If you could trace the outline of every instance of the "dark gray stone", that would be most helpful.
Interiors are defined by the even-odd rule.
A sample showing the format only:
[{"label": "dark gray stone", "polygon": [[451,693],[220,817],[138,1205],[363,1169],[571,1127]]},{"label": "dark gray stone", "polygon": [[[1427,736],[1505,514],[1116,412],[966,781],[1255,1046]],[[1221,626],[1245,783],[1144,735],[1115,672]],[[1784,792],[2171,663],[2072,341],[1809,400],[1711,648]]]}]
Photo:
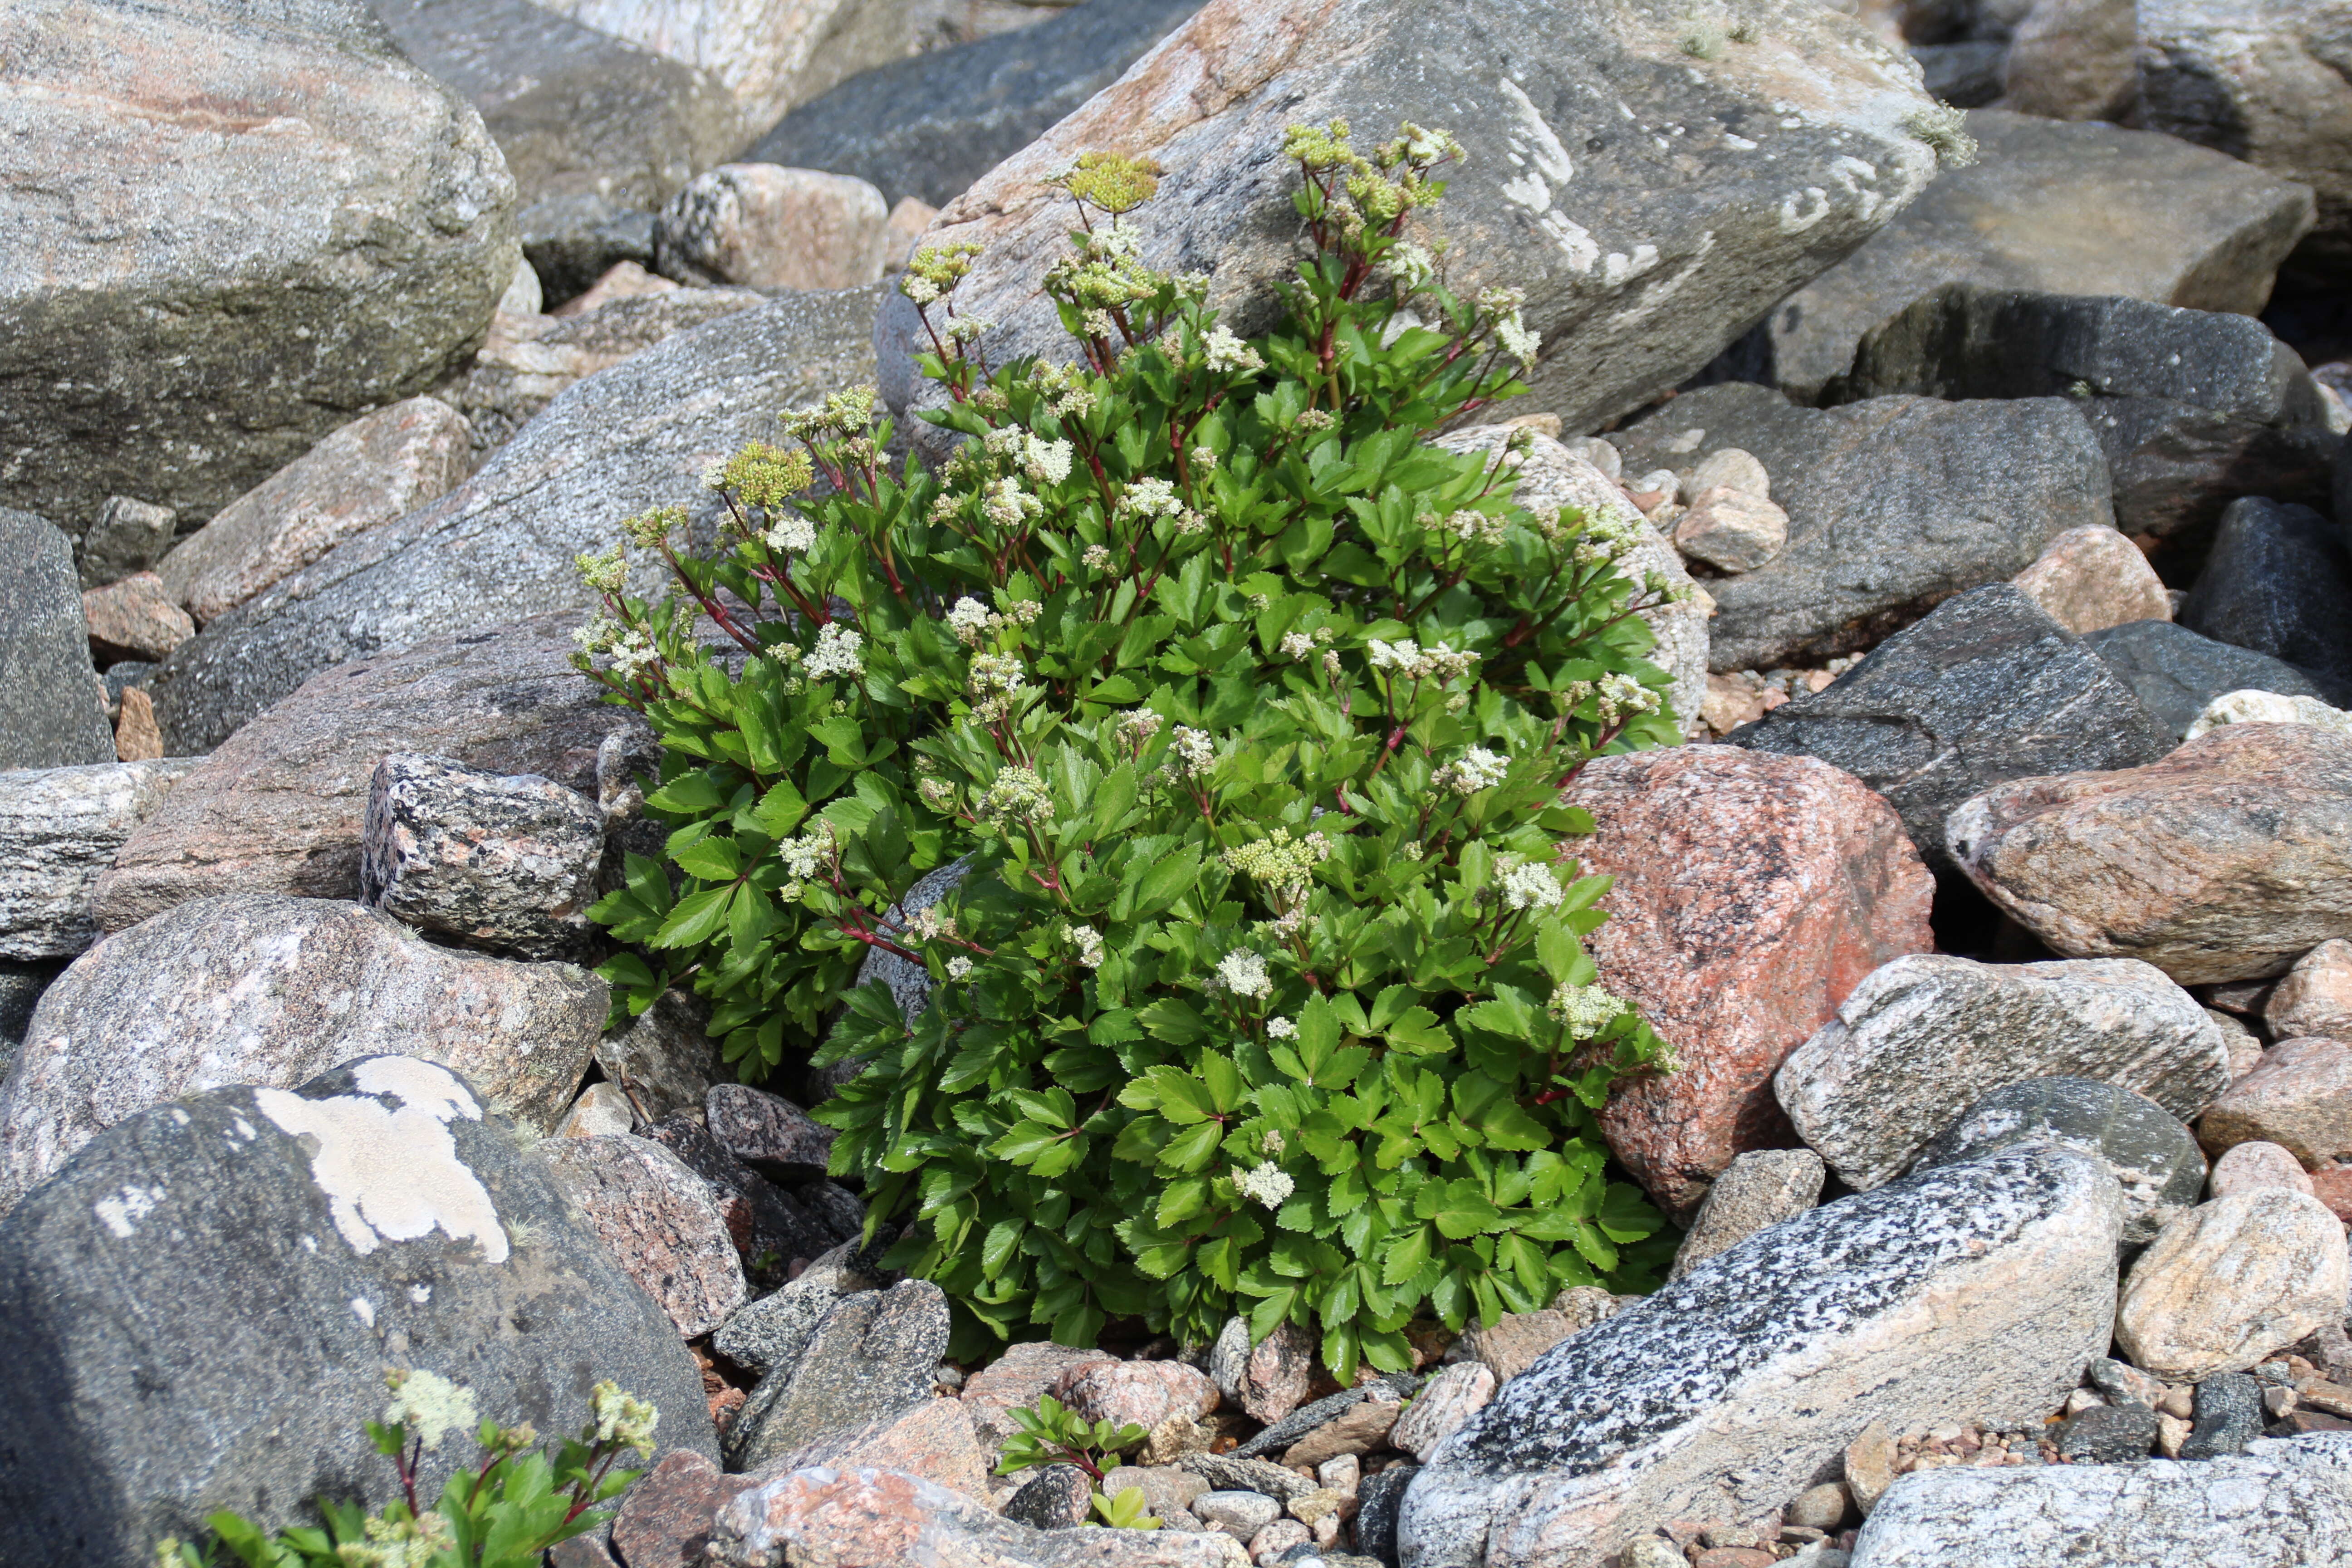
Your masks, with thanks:
[{"label": "dark gray stone", "polygon": [[706,1121],[713,1137],[740,1159],[773,1174],[811,1177],[824,1174],[835,1136],[835,1131],[814,1122],[803,1110],[782,1098],[740,1083],[721,1083],[712,1086],[705,1098]]},{"label": "dark gray stone", "polygon": [[1940,101],[1963,109],[1975,109],[1993,102],[2002,92],[2002,68],[2008,49],[2004,43],[1972,39],[1955,43],[1916,46],[1909,51],[1921,67],[1927,89]]},{"label": "dark gray stone", "polygon": [[939,1288],[926,1280],[906,1280],[886,1291],[866,1291],[842,1299],[826,1312],[796,1361],[772,1373],[756,1387],[727,1433],[728,1468],[747,1471],[833,1433],[890,1418],[929,1400],[938,1363],[946,1352],[950,1329],[949,1303]]},{"label": "dark gray stone", "polygon": [[596,934],[585,910],[598,897],[597,879],[604,851],[605,820],[595,802],[541,775],[499,773],[446,758],[402,752],[386,755],[374,770],[362,833],[361,900],[417,929],[502,955],[542,960],[583,957]]},{"label": "dark gray stone", "polygon": [[2310,508],[2249,497],[2232,503],[2224,513],[2206,565],[2176,617],[2181,625],[2217,640],[2278,658],[2307,671],[2338,705],[2352,697],[2352,557],[2342,533]]},{"label": "dark gray stone", "polygon": [[845,1242],[814,1260],[799,1278],[740,1310],[713,1334],[713,1348],[736,1364],[760,1376],[795,1365],[824,1317],[841,1299],[888,1284],[878,1273],[866,1273],[855,1243]]},{"label": "dark gray stone", "polygon": [[2072,402],[2049,398],[1954,403],[1897,395],[1822,411],[1797,406],[1769,388],[1735,383],[1684,395],[1612,440],[1622,450],[1628,475],[1663,468],[1683,473],[1726,447],[1751,452],[1771,475],[1772,499],[1790,514],[1789,544],[1776,559],[1748,574],[1700,580],[1719,608],[1708,624],[1710,668],[1719,672],[1832,657],[1869,647],[1953,594],[2015,576],[2063,529],[2111,522],[2107,469],[2096,440]]},{"label": "dark gray stone", "polygon": [[627,207],[593,193],[547,198],[526,206],[517,216],[524,254],[541,281],[544,306],[551,310],[583,292],[614,266],[624,260],[652,268],[655,215],[650,209]]},{"label": "dark gray stone", "polygon": [[1037,1470],[1003,1506],[1003,1516],[1012,1521],[1042,1530],[1068,1529],[1090,1521],[1093,1481],[1074,1464],[1053,1464]]},{"label": "dark gray stone", "polygon": [[[539,612],[589,606],[595,598],[580,581],[573,559],[616,541],[614,521],[657,505],[685,504],[707,525],[718,502],[697,483],[705,466],[754,437],[772,437],[777,412],[872,378],[870,327],[879,287],[787,298],[689,330],[566,389],[458,489],[394,522],[366,531],[239,606],[173,652],[154,686],[159,719],[173,752],[209,751],[240,724],[321,669],[359,657],[506,621],[520,603]],[[658,595],[669,581],[656,554],[638,551],[630,592]]]},{"label": "dark gray stone", "polygon": [[1966,127],[1980,146],[1973,166],[1948,171],[1866,244],[1770,309],[1749,354],[1770,365],[1769,379],[1804,400],[1848,367],[1862,335],[1937,288],[1954,281],[2063,294],[2124,295],[2200,310],[2257,313],[2268,299],[2276,268],[2313,221],[2309,189],[2177,139],[2094,122],[2063,122],[1999,110],[1970,110]]},{"label": "dark gray stone", "polygon": [[845,1240],[792,1196],[725,1151],[697,1120],[682,1112],[645,1128],[641,1135],[667,1148],[714,1189],[754,1288],[772,1289],[784,1281],[794,1258],[814,1259],[823,1256]]},{"label": "dark gray stone", "polygon": [[2263,1436],[2265,1417],[2259,1380],[2243,1373],[2224,1373],[2198,1383],[2194,1391],[2192,1432],[2180,1447],[2183,1460],[2209,1459],[2241,1453],[2250,1442]]},{"label": "dark gray stone", "polygon": [[[5,1048],[13,1058],[14,1047],[21,1042],[40,997],[61,969],[63,963],[0,960],[0,1048]],[[0,1079],[5,1079],[5,1069],[0,1068]]]},{"label": "dark gray stone", "polygon": [[719,80],[681,61],[586,26],[524,0],[369,0],[375,13],[412,60],[467,100],[481,115],[517,184],[520,206],[571,194],[597,195],[632,206],[655,207],[693,175],[730,156],[740,142],[740,116],[733,97]]},{"label": "dark gray stone", "polygon": [[1090,0],[1031,26],[863,71],[785,115],[744,156],[745,160],[854,175],[875,184],[891,204],[909,196],[942,207],[998,163],[1020,150],[1125,72],[1129,65],[1201,7],[1202,0]]},{"label": "dark gray stone", "polygon": [[1948,399],[2072,396],[2101,442],[2110,472],[2116,526],[2125,532],[2168,547],[2166,556],[2194,565],[2228,502],[2249,493],[2325,506],[2341,437],[2326,428],[2323,396],[2295,353],[2251,316],[2180,309],[2120,296],[2095,298],[1991,289],[1958,282],[1925,297],[1863,337],[1851,369],[1823,390],[1825,404],[1906,393]]},{"label": "dark gray stone", "polygon": [[1358,1510],[1355,1525],[1357,1545],[1361,1552],[1392,1568],[1399,1562],[1398,1526],[1405,1492],[1422,1467],[1410,1463],[1393,1464],[1360,1480],[1358,1490]]},{"label": "dark gray stone", "polygon": [[126,497],[108,497],[95,520],[79,540],[77,553],[79,579],[83,589],[97,588],[153,567],[173,543],[176,514],[170,509]]},{"label": "dark gray stone", "polygon": [[1786,704],[1732,733],[1730,744],[1822,759],[1864,781],[1895,805],[1914,842],[1931,867],[1948,867],[1944,817],[1965,800],[2005,780],[2085,771],[2121,769],[2153,762],[2171,749],[2172,738],[2105,663],[2019,590],[2004,583],[1980,587],[1945,602],[1923,621],[1892,637],[1829,687]]},{"label": "dark gray stone", "polygon": [[2060,1457],[2070,1463],[2119,1464],[2143,1461],[2148,1458],[2158,1437],[2158,1415],[2152,1408],[2140,1403],[2091,1406],[2060,1425],[2054,1436]]},{"label": "dark gray stone", "polygon": [[[790,1189],[805,1209],[837,1239],[855,1240],[862,1237],[866,1217],[865,1202],[847,1190],[830,1181],[816,1181],[795,1186]],[[876,1255],[887,1250],[887,1242],[896,1233],[887,1226],[877,1240]]]},{"label": "dark gray stone", "polygon": [[1285,1448],[1369,1396],[1362,1388],[1348,1388],[1306,1404],[1270,1425],[1230,1451],[1234,1458],[1249,1458]]},{"label": "dark gray stone", "polygon": [[2136,694],[2151,715],[2179,742],[2212,699],[2231,691],[2252,689],[2289,696],[2303,695],[2326,699],[2321,686],[2305,672],[2280,659],[2216,641],[2171,621],[2142,620],[2084,634],[2083,640]]},{"label": "dark gray stone", "polygon": [[65,534],[42,518],[0,506],[0,771],[115,762],[114,739],[99,698],[71,544]]},{"label": "dark gray stone", "polygon": [[1911,1167],[1913,1173],[1978,1158],[2022,1144],[2046,1142],[2078,1151],[2101,1162],[2121,1184],[2125,1200],[2124,1243],[2136,1246],[2151,1241],[2176,1207],[2199,1203],[2208,1171],[2206,1160],[2189,1129],[2149,1097],[2118,1086],[2082,1078],[2051,1077],[2010,1084],[1984,1097],[1927,1145]]},{"label": "dark gray stone", "polygon": [[1874,1420],[1903,1432],[1965,1409],[1990,1427],[2034,1422],[2063,1398],[2110,1342],[2121,1202],[2116,1184],[2093,1160],[2042,1144],[1933,1171],[1822,1206],[1744,1242],[1548,1352],[1428,1455],[1404,1501],[1401,1536],[1416,1568],[1500,1562],[1549,1562],[1591,1568],[1663,1519],[1757,1517],[1800,1493]]},{"label": "dark gray stone", "polygon": [[[0,1561],[95,1568],[152,1568],[156,1537],[200,1534],[205,1512],[233,1507],[265,1528],[313,1521],[311,1500],[323,1495],[383,1504],[397,1494],[392,1467],[368,1449],[361,1424],[384,1415],[386,1366],[430,1370],[472,1390],[481,1415],[509,1423],[528,1419],[550,1437],[580,1428],[593,1383],[607,1377],[657,1405],[660,1447],[716,1453],[698,1370],[666,1317],[572,1215],[545,1170],[447,1069],[409,1057],[372,1057],[341,1066],[289,1090],[237,1087],[200,1093],[131,1116],[90,1144],[0,1226],[0,1351],[20,1379],[0,1414]],[[426,1457],[421,1491],[435,1496],[451,1468],[479,1458],[462,1434]]]}]

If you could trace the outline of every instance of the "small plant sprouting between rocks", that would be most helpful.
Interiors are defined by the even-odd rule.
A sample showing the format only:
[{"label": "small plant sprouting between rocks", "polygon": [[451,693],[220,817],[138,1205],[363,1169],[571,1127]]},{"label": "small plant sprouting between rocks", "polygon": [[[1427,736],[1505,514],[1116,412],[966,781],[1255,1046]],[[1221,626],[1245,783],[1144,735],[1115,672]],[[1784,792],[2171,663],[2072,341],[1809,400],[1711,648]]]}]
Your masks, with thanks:
[{"label": "small plant sprouting between rocks", "polygon": [[319,1500],[326,1528],[294,1527],[268,1535],[232,1510],[208,1516],[213,1542],[163,1540],[156,1548],[158,1568],[212,1568],[225,1547],[231,1560],[252,1568],[539,1568],[546,1549],[608,1523],[614,1510],[600,1506],[625,1490],[639,1473],[614,1468],[624,1452],[651,1458],[658,1412],[606,1381],[592,1390],[592,1416],[577,1438],[562,1442],[552,1460],[535,1450],[540,1437],[529,1423],[505,1428],[485,1419],[473,1431],[484,1456],[478,1468],[458,1467],[448,1478],[434,1508],[420,1508],[415,1484],[424,1453],[436,1451],[449,1433],[473,1427],[477,1414],[472,1393],[429,1372],[394,1370],[386,1375],[394,1396],[383,1422],[365,1424],[371,1443],[395,1466],[403,1496],[374,1514],[354,1504]]},{"label": "small plant sprouting between rocks", "polygon": [[[792,449],[754,443],[709,478],[728,520],[715,553],[685,550],[681,510],[633,519],[628,541],[663,554],[679,590],[659,604],[627,595],[625,546],[582,562],[606,605],[579,663],[651,720],[667,747],[650,811],[673,827],[665,863],[636,857],[597,917],[639,950],[604,970],[634,1011],[680,982],[709,996],[728,1058],[754,1078],[834,1032],[817,1059],[870,1064],[819,1116],[838,1130],[833,1168],[865,1183],[872,1226],[910,1225],[891,1264],[940,1283],[958,1305],[958,1353],[980,1354],[1029,1323],[1087,1345],[1112,1315],[1204,1340],[1239,1310],[1261,1337],[1286,1321],[1317,1333],[1333,1370],[1409,1365],[1406,1323],[1540,1308],[1563,1286],[1646,1279],[1623,1251],[1662,1224],[1631,1187],[1608,1183],[1591,1116],[1615,1077],[1664,1066],[1662,1042],[1596,979],[1580,940],[1603,920],[1571,845],[1591,824],[1559,795],[1591,756],[1676,738],[1640,612],[1676,591],[1619,571],[1639,529],[1516,503],[1514,459],[1429,446],[1433,432],[1517,392],[1539,347],[1508,289],[1455,297],[1429,221],[1454,142],[1413,126],[1365,158],[1338,125],[1289,132],[1307,253],[1272,332],[1241,340],[1204,303],[1207,281],[1146,267],[1131,216],[1157,190],[1156,165],[1089,153],[1063,176],[1080,225],[1042,281],[1075,345],[1074,363],[985,363],[984,326],[956,306],[973,247],[926,247],[903,282],[932,338],[921,367],[950,397],[933,421],[969,438],[938,471],[883,465],[891,429],[860,392],[784,419]],[[881,987],[851,988],[859,962],[878,949],[925,967],[937,990],[911,1026]],[[918,876],[962,858],[961,888],[911,919],[899,901]]]},{"label": "small plant sprouting between rocks", "polygon": [[1008,1413],[1019,1429],[1002,1449],[996,1473],[1001,1475],[1053,1464],[1070,1464],[1087,1475],[1093,1488],[1090,1509],[1102,1523],[1116,1528],[1150,1530],[1160,1528],[1161,1521],[1150,1513],[1143,1493],[1132,1488],[1109,1495],[1102,1489],[1105,1475],[1121,1466],[1120,1452],[1144,1441],[1148,1435],[1141,1426],[1100,1420],[1090,1423],[1050,1395],[1042,1395],[1034,1407],[1013,1409]]}]

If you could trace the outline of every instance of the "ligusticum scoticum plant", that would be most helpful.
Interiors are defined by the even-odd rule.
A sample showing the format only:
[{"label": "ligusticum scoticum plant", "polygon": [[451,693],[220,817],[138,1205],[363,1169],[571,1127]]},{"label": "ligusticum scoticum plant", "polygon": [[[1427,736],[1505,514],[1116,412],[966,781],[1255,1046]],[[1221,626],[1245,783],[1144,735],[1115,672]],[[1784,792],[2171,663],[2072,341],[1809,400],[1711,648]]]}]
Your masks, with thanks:
[{"label": "ligusticum scoticum plant", "polygon": [[[1290,131],[1305,254],[1272,332],[1242,340],[1205,305],[1206,280],[1145,267],[1131,215],[1156,192],[1156,165],[1088,153],[1062,176],[1079,225],[1043,283],[1074,343],[1069,363],[984,362],[985,325],[957,306],[972,247],[926,247],[902,282],[931,338],[921,365],[950,400],[929,418],[966,438],[938,470],[884,462],[893,431],[864,391],[783,418],[787,447],[755,443],[708,477],[726,520],[715,551],[689,551],[682,510],[632,519],[627,542],[663,553],[678,590],[660,603],[628,596],[625,545],[582,563],[605,603],[578,662],[655,723],[667,754],[648,810],[672,828],[664,861],[636,857],[597,917],[637,950],[605,967],[631,1010],[681,983],[708,997],[729,1058],[755,1078],[824,1041],[816,1060],[868,1065],[819,1116],[839,1130],[834,1170],[864,1182],[873,1226],[909,1224],[892,1258],[956,1300],[962,1354],[1037,1326],[1085,1344],[1115,1315],[1202,1338],[1240,1310],[1260,1337],[1286,1321],[1314,1331],[1335,1371],[1407,1365],[1405,1324],[1540,1307],[1563,1285],[1643,1278],[1626,1250],[1661,1225],[1632,1188],[1606,1182],[1591,1117],[1616,1076],[1664,1067],[1663,1043],[1596,978],[1579,940],[1603,920],[1571,847],[1591,822],[1559,797],[1591,756],[1675,738],[1642,612],[1675,592],[1620,571],[1636,530],[1514,500],[1516,453],[1452,453],[1425,437],[1518,391],[1538,347],[1507,289],[1455,297],[1432,217],[1453,140],[1412,126],[1366,158],[1340,125]],[[877,949],[924,966],[937,989],[912,1023],[855,972]],[[961,860],[961,884],[912,918],[899,901],[919,876]]]}]

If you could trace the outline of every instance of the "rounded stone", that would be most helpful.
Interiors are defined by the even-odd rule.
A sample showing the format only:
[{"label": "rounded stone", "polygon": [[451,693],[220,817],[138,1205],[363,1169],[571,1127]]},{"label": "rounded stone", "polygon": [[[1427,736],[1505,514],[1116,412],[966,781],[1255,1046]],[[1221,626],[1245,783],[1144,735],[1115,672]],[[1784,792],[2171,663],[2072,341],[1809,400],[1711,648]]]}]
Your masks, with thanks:
[{"label": "rounded stone", "polygon": [[2130,1463],[2147,1459],[2158,1436],[2158,1416],[2151,1407],[2137,1404],[2096,1405],[2067,1419],[2058,1429],[2056,1438],[2059,1454],[2070,1463]]},{"label": "rounded stone", "polygon": [[1832,1532],[1841,1527],[1851,1507],[1851,1500],[1843,1485],[1832,1481],[1810,1488],[1790,1504],[1785,1516],[1787,1524]]},{"label": "rounded stone", "polygon": [[2126,1244],[2154,1240],[2165,1209],[2196,1204],[2207,1176],[2205,1160],[2188,1127],[2148,1097],[2114,1085],[2079,1078],[2039,1078],[2005,1086],[1982,1099],[1926,1146],[1911,1167],[1912,1173],[1975,1158],[2022,1143],[2047,1142],[2076,1150],[2101,1161],[2124,1188]]},{"label": "rounded stone", "polygon": [[2176,1216],[2133,1266],[2123,1290],[2116,1329],[2116,1342],[2137,1366],[2168,1382],[2198,1382],[2222,1372],[2242,1371],[2344,1314],[2352,1269],[2342,1223],[2313,1196],[2272,1186],[2231,1193]]},{"label": "rounded stone", "polygon": [[1220,1531],[1245,1543],[1283,1514],[1283,1504],[1273,1498],[1254,1491],[1235,1490],[1216,1490],[1202,1493],[1190,1504],[1191,1512],[1212,1529]]},{"label": "rounded stone", "polygon": [[2214,1163],[2208,1179],[2209,1194],[2216,1199],[2231,1193],[2272,1187],[2310,1194],[2314,1193],[2313,1180],[2289,1151],[2274,1143],[2254,1141],[2231,1146]]}]

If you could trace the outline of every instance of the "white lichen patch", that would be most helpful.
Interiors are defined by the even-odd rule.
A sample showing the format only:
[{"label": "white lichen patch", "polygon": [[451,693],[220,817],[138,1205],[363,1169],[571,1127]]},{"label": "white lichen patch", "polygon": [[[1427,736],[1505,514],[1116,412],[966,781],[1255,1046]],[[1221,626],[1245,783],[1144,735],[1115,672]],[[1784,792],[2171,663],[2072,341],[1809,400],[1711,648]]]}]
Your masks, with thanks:
[{"label": "white lichen patch", "polygon": [[145,1218],[166,1195],[163,1187],[142,1188],[133,1184],[126,1184],[118,1194],[100,1200],[93,1205],[95,1214],[118,1238],[129,1238],[136,1233],[137,1222]]},{"label": "white lichen patch", "polygon": [[[480,1109],[454,1077],[431,1062],[386,1057],[362,1063],[354,1077],[363,1094],[313,1100],[272,1088],[254,1091],[260,1111],[288,1135],[315,1140],[310,1155],[313,1180],[328,1196],[335,1228],[356,1253],[367,1256],[386,1241],[417,1240],[439,1228],[456,1240],[475,1240],[491,1264],[505,1261],[509,1245],[488,1194],[474,1173],[459,1160],[446,1122],[456,1115],[478,1120]],[[388,1109],[377,1094],[399,1100],[398,1109]]]},{"label": "white lichen patch", "polygon": [[363,1297],[354,1297],[349,1304],[355,1317],[365,1326],[371,1328],[374,1327],[375,1314],[373,1305]]}]

